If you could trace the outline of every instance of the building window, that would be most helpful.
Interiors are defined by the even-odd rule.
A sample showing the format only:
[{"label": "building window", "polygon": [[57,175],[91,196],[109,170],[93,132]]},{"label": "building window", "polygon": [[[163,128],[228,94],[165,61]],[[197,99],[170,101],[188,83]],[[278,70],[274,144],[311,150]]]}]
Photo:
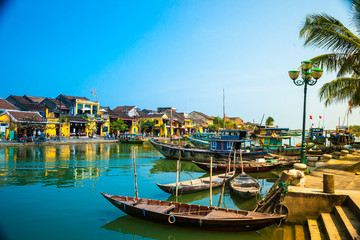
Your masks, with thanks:
[{"label": "building window", "polygon": [[98,107],[97,106],[93,106],[93,114],[96,115],[97,115]]},{"label": "building window", "polygon": [[83,104],[78,104],[77,107],[77,114],[81,114],[82,112]]}]

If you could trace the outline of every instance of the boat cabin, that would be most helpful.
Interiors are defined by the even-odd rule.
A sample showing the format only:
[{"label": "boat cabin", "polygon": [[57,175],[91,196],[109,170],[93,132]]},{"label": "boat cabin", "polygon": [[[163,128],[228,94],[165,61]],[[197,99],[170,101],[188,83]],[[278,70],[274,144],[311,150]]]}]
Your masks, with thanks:
[{"label": "boat cabin", "polygon": [[195,133],[191,136],[193,136],[193,138],[206,141],[209,141],[210,138],[214,138],[219,137],[220,134],[218,133]]},{"label": "boat cabin", "polygon": [[232,149],[251,149],[251,140],[247,140],[247,131],[241,130],[223,130],[218,138],[212,138],[208,141],[210,141],[210,150],[212,151],[225,152],[230,152],[234,150]]},{"label": "boat cabin", "polygon": [[289,129],[290,128],[266,128],[266,135],[260,135],[258,136],[259,140],[259,143],[261,147],[266,147],[272,150],[275,150],[283,146],[284,142],[282,141],[287,140],[289,141],[285,144],[291,147],[291,137],[292,136],[288,135]]},{"label": "boat cabin", "polygon": [[141,134],[126,133],[122,133],[119,135],[119,139],[122,140],[142,140],[143,135]]}]

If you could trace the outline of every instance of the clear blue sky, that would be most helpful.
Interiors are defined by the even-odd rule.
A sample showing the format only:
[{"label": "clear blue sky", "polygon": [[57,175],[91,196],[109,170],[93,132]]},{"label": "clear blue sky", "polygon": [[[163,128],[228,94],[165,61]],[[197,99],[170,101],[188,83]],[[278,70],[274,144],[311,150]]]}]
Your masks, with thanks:
[{"label": "clear blue sky", "polygon": [[[350,25],[349,8],[344,0],[279,0],[245,1],[233,0],[171,1],[167,0],[123,1],[68,1],[13,0],[5,3],[0,13],[0,76],[1,80],[0,97],[5,98],[11,94],[55,97],[61,94],[87,97],[94,100],[91,90],[96,90],[101,106],[135,105],[142,109],[154,109],[165,106],[174,106],[181,112],[200,111],[213,116],[222,116],[222,89],[225,88],[227,116],[238,116],[247,121],[260,122],[262,115],[274,117],[276,124],[282,127],[301,128],[302,116],[303,88],[295,86],[288,76],[288,70],[297,68],[301,61],[323,53],[325,51],[303,47],[303,41],[297,36],[307,14],[324,12],[337,18],[346,25]],[[334,128],[339,118],[343,121],[346,105],[337,105],[327,108],[318,100],[317,92],[323,82],[334,80],[334,74],[325,73],[319,83],[308,91],[308,115],[313,115],[318,126],[318,115],[325,116],[325,128]],[[355,110],[349,122],[353,124],[359,124],[359,111]]]}]

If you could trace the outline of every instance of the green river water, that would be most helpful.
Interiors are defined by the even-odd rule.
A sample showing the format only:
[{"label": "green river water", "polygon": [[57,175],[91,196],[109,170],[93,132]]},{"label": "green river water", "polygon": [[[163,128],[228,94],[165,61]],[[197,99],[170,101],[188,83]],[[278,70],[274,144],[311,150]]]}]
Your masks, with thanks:
[{"label": "green river water", "polygon": [[[283,228],[274,225],[256,232],[216,232],[187,228],[182,228],[143,221],[126,215],[101,196],[99,192],[128,196],[134,196],[134,174],[131,156],[133,145],[128,145],[115,143],[93,144],[18,147],[0,148],[0,239],[12,240],[17,239],[162,239],[170,240],[177,239],[222,239],[281,239],[283,234]],[[175,201],[174,197],[157,187],[155,183],[170,183],[176,181],[176,161],[164,159],[148,142],[143,145],[135,146],[139,197],[155,199]],[[254,206],[256,199],[246,201],[236,198],[226,189],[222,206],[229,208],[251,210]],[[192,162],[182,162],[181,181],[206,176],[206,172],[197,167]],[[280,173],[281,169],[271,172],[251,175],[257,178],[262,186],[262,196],[269,189]],[[209,191],[180,196],[179,201],[203,205],[210,205]],[[221,189],[214,189],[212,198],[215,206],[218,202]]]}]

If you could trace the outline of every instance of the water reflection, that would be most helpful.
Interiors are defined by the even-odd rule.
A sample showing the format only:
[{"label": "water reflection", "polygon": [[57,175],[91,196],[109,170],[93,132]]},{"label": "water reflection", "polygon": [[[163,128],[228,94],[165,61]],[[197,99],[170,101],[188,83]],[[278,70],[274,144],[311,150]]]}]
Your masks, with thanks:
[{"label": "water reflection", "polygon": [[167,240],[186,239],[230,239],[232,240],[241,238],[242,239],[269,239],[268,230],[262,230],[255,232],[220,232],[206,231],[194,228],[188,228],[168,225],[160,224],[155,223],[142,220],[126,215],[106,224],[102,228],[114,231],[119,232],[125,235],[133,236],[134,239],[138,238],[145,239],[163,239]]},{"label": "water reflection", "polygon": [[37,146],[0,148],[0,177],[0,187],[10,185],[28,185],[41,183],[45,186],[54,185],[61,187],[81,186],[84,180],[93,180],[107,173],[110,168],[132,169],[132,165],[131,154],[134,148],[136,153],[136,157],[141,159],[148,158],[154,158],[154,151],[150,149],[150,144],[144,144],[144,146],[137,146],[113,143],[111,144],[89,144],[67,145]]},{"label": "water reflection", "polygon": [[[155,166],[154,164],[150,171],[151,173],[166,172],[176,172],[177,170],[177,161],[166,159],[160,159],[155,161]],[[182,161],[181,164],[181,171],[184,172],[205,172],[205,171],[198,167],[193,163],[188,161]]]}]

